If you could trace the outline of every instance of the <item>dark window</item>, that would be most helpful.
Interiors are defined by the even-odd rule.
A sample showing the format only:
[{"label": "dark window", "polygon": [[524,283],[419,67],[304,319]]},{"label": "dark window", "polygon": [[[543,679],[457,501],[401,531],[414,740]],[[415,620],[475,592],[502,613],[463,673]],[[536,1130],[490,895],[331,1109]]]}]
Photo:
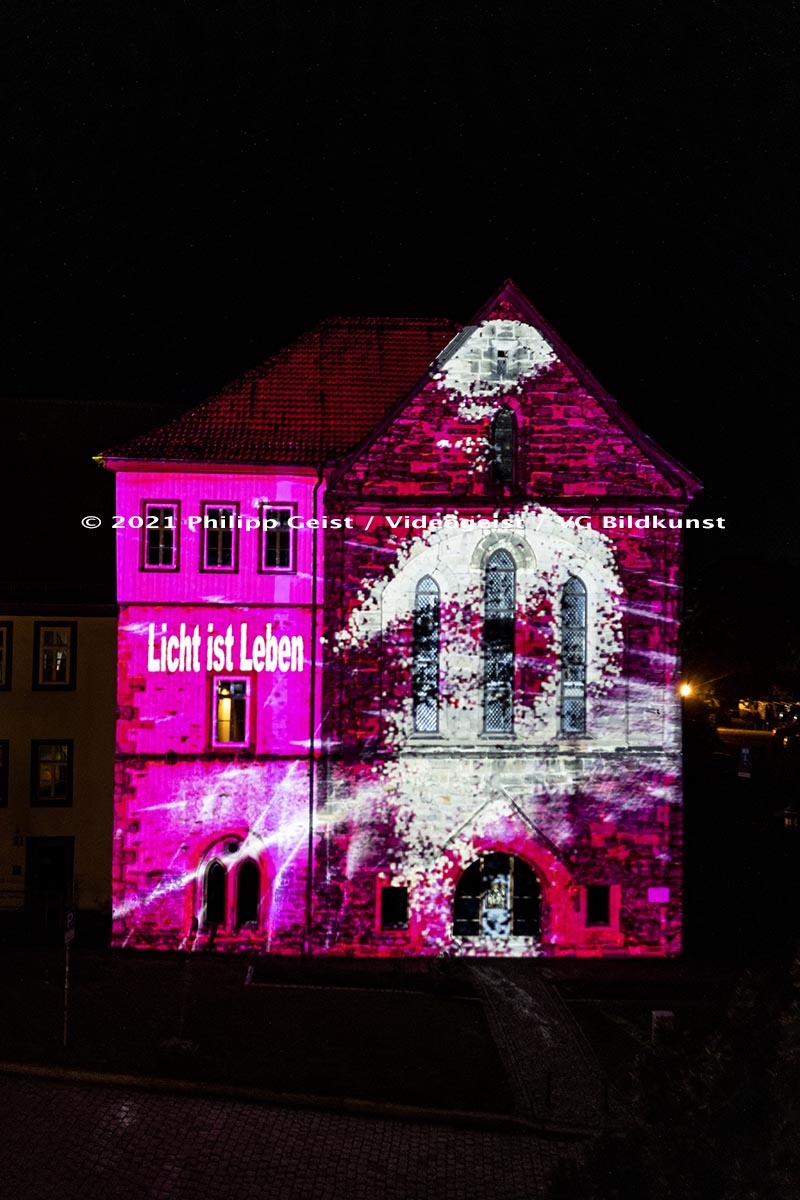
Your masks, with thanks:
[{"label": "dark window", "polygon": [[380,891],[380,928],[385,931],[402,930],[408,928],[408,888],[399,886],[383,886]]},{"label": "dark window", "polygon": [[440,594],[438,586],[430,576],[426,576],[417,584],[414,616],[412,670],[412,688],[414,719],[414,729],[418,732],[436,732],[438,728],[439,690]]},{"label": "dark window", "polygon": [[209,866],[206,873],[205,888],[205,924],[210,925],[224,925],[226,917],[226,897],[227,875],[225,868],[220,862],[215,860]]},{"label": "dark window", "polygon": [[175,570],[178,565],[178,504],[144,503],[144,526],[142,531],[144,542],[143,564],[146,569],[156,569]]},{"label": "dark window", "polygon": [[506,351],[497,351],[496,362],[496,376],[499,378],[505,378],[508,374],[508,356]]},{"label": "dark window", "polygon": [[53,624],[42,622],[34,622],[34,657],[33,686],[38,689],[71,689],[75,687],[77,627],[75,622]]},{"label": "dark window", "polygon": [[608,926],[610,922],[610,885],[588,885],[586,889],[586,926]]},{"label": "dark window", "polygon": [[486,732],[511,732],[513,728],[514,636],[515,596],[515,564],[508,551],[500,550],[493,553],[487,564],[485,575],[484,664],[484,728]]},{"label": "dark window", "polygon": [[243,745],[248,742],[247,702],[248,698],[246,679],[217,678],[214,679],[213,707],[213,743],[222,745],[233,744]]},{"label": "dark window", "polygon": [[9,786],[9,739],[0,740],[0,807],[7,807],[9,800],[8,790]]},{"label": "dark window", "polygon": [[71,740],[57,741],[59,742],[34,740],[32,744],[32,769],[31,804],[35,806],[70,806],[72,802],[72,770],[73,744]]},{"label": "dark window", "polygon": [[540,931],[541,907],[541,894],[537,876],[531,867],[522,859],[500,852],[490,852],[481,856],[463,872],[456,889],[454,907],[454,936],[537,936]]},{"label": "dark window", "polygon": [[237,879],[236,918],[237,926],[257,922],[259,917],[260,875],[257,865],[251,861],[245,861],[239,869]]},{"label": "dark window", "polygon": [[516,437],[516,418],[513,412],[507,409],[502,409],[495,416],[492,423],[492,469],[495,482],[503,484],[510,484],[514,482],[515,472]]},{"label": "dark window", "polygon": [[203,511],[202,546],[201,568],[205,571],[236,571],[238,567],[238,545],[237,528],[238,506],[231,504],[226,505],[206,504]]},{"label": "dark window", "polygon": [[0,690],[8,690],[11,686],[12,646],[12,636],[13,624],[9,622],[0,622]]},{"label": "dark window", "polygon": [[263,539],[262,570],[294,570],[294,531],[289,525],[289,520],[294,514],[294,509],[286,507],[272,507],[262,506],[262,535]]},{"label": "dark window", "polygon": [[585,585],[578,579],[572,576],[564,586],[562,592],[561,621],[562,648],[561,653],[562,681],[562,702],[561,727],[563,733],[583,733],[586,728],[586,615],[587,607]]}]

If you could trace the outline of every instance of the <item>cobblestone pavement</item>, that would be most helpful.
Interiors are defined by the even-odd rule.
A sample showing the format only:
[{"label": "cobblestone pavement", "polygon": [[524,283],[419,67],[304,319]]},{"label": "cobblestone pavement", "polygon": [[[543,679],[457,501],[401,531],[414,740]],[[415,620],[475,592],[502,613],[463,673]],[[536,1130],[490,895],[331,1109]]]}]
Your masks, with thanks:
[{"label": "cobblestone pavement", "polygon": [[0,1193],[9,1200],[222,1200],[268,1197],[272,1200],[485,1200],[536,1200],[547,1195],[546,1181],[559,1160],[576,1158],[579,1145],[515,1134],[244,1104],[222,1100],[180,1097],[117,1087],[51,1081],[0,1075]]}]

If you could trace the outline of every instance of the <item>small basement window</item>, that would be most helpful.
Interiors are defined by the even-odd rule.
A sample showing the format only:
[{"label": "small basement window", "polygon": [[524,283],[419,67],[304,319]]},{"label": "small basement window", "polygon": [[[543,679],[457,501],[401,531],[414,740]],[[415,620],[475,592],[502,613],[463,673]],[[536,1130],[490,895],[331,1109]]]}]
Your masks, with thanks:
[{"label": "small basement window", "polygon": [[587,885],[586,890],[586,926],[608,926],[610,922],[610,885],[605,884],[601,885]]},{"label": "small basement window", "polygon": [[380,892],[380,928],[384,931],[404,930],[408,928],[408,888],[399,886],[383,886]]}]

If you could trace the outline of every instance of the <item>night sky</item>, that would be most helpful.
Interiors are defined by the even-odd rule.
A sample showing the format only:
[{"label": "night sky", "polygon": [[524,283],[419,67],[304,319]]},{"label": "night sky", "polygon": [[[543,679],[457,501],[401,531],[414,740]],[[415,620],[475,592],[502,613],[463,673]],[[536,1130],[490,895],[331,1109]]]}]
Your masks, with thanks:
[{"label": "night sky", "polygon": [[[337,314],[438,315],[465,322],[509,275],[636,421],[706,482],[696,513],[726,516],[730,531],[700,535],[687,550],[690,575],[723,558],[788,564],[796,547],[796,236],[798,10],[796,5],[635,3],[433,4],[313,6],[234,0],[225,4],[50,4],[29,0],[4,6],[4,350],[0,389],[4,396],[130,402],[126,419],[136,433],[136,415],[190,407],[323,317]],[[83,494],[64,500],[58,520],[76,523]]]}]

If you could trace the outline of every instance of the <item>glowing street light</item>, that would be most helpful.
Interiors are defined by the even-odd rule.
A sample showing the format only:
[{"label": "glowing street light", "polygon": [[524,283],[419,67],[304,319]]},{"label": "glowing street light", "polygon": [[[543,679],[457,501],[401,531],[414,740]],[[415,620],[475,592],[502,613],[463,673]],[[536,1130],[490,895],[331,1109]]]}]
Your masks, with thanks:
[{"label": "glowing street light", "polygon": [[681,696],[685,698],[691,695],[693,689],[689,683],[684,683],[680,685],[679,692]]}]

